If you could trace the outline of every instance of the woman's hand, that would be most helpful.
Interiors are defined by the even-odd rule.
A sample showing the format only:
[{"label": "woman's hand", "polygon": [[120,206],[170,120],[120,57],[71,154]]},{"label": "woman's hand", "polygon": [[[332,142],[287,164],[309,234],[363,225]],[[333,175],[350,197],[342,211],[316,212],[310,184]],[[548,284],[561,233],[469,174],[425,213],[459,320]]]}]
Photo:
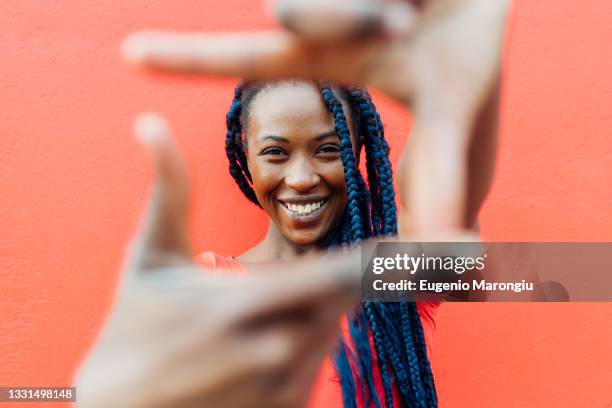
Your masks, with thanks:
[{"label": "woman's hand", "polygon": [[320,363],[336,340],[338,317],[353,307],[358,297],[360,282],[359,256],[329,256],[324,260],[312,258],[286,266],[281,263],[260,266],[261,272],[243,277],[214,275],[198,268],[193,263],[187,224],[189,189],[186,167],[164,121],[158,117],[147,114],[137,122],[136,129],[155,166],[156,179],[152,196],[141,227],[129,252],[114,308],[102,333],[82,365],[76,378],[80,407],[146,408],[157,407],[281,407],[303,405]]},{"label": "woman's hand", "polygon": [[[210,75],[232,75],[254,80],[284,77],[302,77],[328,80],[347,85],[359,83],[374,86],[389,95],[414,107],[418,114],[434,114],[438,123],[440,113],[459,117],[468,110],[477,111],[475,104],[483,101],[499,70],[500,50],[506,11],[507,0],[428,0],[420,12],[405,1],[355,0],[351,1],[301,0],[279,0],[276,4],[275,12],[286,30],[254,33],[178,33],[149,31],[133,34],[123,44],[124,56],[131,62],[150,67]],[[443,107],[438,101],[441,97],[444,101]]]},{"label": "woman's hand", "polygon": [[370,85],[407,105],[415,118],[413,135],[403,153],[397,173],[400,199],[402,205],[400,235],[446,233],[471,228],[491,182],[496,147],[501,49],[508,0],[424,0],[419,10],[402,0],[336,0],[278,0],[275,11],[286,30],[270,32],[222,34],[143,32],[132,35],[124,43],[123,49],[126,59],[143,66],[203,74],[243,76],[248,79],[270,79],[282,77],[301,77],[323,79],[346,85],[358,83]]}]

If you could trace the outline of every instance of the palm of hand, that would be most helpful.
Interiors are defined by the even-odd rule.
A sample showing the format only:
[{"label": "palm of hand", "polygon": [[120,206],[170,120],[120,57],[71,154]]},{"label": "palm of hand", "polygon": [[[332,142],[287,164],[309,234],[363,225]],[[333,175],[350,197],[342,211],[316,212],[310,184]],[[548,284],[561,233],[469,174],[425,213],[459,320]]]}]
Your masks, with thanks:
[{"label": "palm of hand", "polygon": [[506,8],[503,1],[494,0],[489,2],[475,1],[442,1],[426,10],[416,27],[400,36],[383,37],[354,41],[310,42],[306,39],[289,35],[287,43],[288,50],[279,70],[287,72],[287,76],[293,75],[327,79],[344,84],[364,83],[375,87],[390,96],[409,105],[420,114],[435,116],[439,121],[442,115],[453,115],[453,119],[469,115],[473,115],[490,91],[499,71],[500,53]]}]

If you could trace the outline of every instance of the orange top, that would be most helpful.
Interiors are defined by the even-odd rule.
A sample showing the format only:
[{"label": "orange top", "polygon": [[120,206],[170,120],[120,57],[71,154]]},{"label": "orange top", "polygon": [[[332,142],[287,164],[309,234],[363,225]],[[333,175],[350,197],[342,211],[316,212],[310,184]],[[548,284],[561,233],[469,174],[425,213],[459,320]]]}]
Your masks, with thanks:
[{"label": "orange top", "polygon": [[[314,384],[308,405],[309,408],[332,407],[343,407],[340,381],[337,374],[333,360],[327,356],[322,364]],[[234,258],[224,256],[211,252],[204,252],[196,257],[196,262],[210,270],[240,275],[247,273],[247,269]],[[422,324],[428,355],[431,356],[431,349],[435,327],[435,316],[440,302],[417,302],[417,310]],[[378,370],[374,370],[373,375],[374,384],[378,394],[381,398],[384,394],[382,383]],[[350,339],[347,320],[345,316],[339,324],[344,338]],[[370,339],[373,356],[372,366],[377,367],[377,358],[372,338]],[[361,400],[361,396],[358,392],[356,398],[358,407],[362,407],[366,404]],[[394,400],[399,401],[398,397],[394,391]]]}]

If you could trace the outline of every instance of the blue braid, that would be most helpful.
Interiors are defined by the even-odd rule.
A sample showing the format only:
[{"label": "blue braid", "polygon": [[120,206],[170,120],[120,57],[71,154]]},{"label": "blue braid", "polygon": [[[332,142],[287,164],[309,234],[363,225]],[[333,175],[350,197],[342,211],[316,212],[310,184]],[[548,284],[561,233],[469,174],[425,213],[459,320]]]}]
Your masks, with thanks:
[{"label": "blue braid", "polygon": [[[337,99],[329,86],[322,86],[322,93],[326,104],[334,117],[335,127],[341,143],[341,157],[345,171],[345,180],[347,188],[348,201],[347,212],[351,227],[351,236],[344,235],[342,239],[343,243],[355,243],[366,237],[366,229],[361,221],[370,219],[362,213],[363,206],[360,206],[358,195],[354,194],[354,190],[359,190],[359,179],[354,176],[359,173],[356,168],[355,159],[351,141],[342,105]],[[369,364],[367,368],[361,370],[362,376],[365,371],[367,385],[374,383],[371,374],[371,351],[368,338],[360,335],[359,331],[353,328],[352,336],[360,357],[364,364]],[[353,380],[353,372],[344,373],[341,366],[339,372],[343,388],[343,395],[353,391],[344,384],[349,385]],[[377,402],[379,400],[374,388],[370,386],[370,392]],[[345,352],[346,346],[341,345],[338,355]],[[385,400],[392,400],[392,394],[389,390],[389,397]]]},{"label": "blue braid", "polygon": [[[375,347],[383,364],[379,364],[387,406],[393,406],[392,387],[392,380],[384,361],[386,356],[391,363],[395,374],[403,401],[411,406],[437,406],[434,387],[428,387],[434,391],[428,393],[428,397],[433,395],[434,399],[425,399],[421,374],[420,356],[425,356],[425,363],[428,368],[424,340],[418,343],[422,348],[418,354],[415,348],[415,337],[422,339],[422,329],[419,319],[417,333],[413,336],[411,313],[418,319],[415,307],[411,311],[399,304],[381,304],[371,305],[365,304],[364,309],[378,309],[380,313],[368,313],[375,340]],[[374,164],[367,167],[373,201],[382,204],[377,208],[372,204],[372,213],[378,212],[382,222],[381,229],[376,227],[376,216],[372,216],[371,232],[378,236],[378,232],[387,235],[397,233],[397,219],[391,167],[388,157],[388,146],[383,136],[381,119],[367,93],[350,92],[351,101],[358,100],[358,107],[364,120],[360,131],[370,136],[365,144],[367,160],[368,153]],[[351,195],[352,191],[359,190],[361,177],[355,166],[350,137],[341,103],[337,100],[330,87],[322,86],[322,93],[325,101],[333,116],[342,147],[341,157],[345,168],[345,178],[349,200],[347,208],[348,219],[351,223],[351,237],[342,236],[343,243],[356,243],[370,234],[366,223],[357,221],[355,214],[359,212],[366,219],[370,219],[363,212],[363,203],[359,204],[359,199]],[[369,352],[365,352],[363,336],[353,328],[352,335],[361,359],[371,366],[371,353],[368,340],[367,347]],[[344,373],[339,369],[341,379],[349,376],[353,384],[353,373]],[[381,331],[377,335],[375,328],[380,321]],[[345,352],[346,347],[342,346],[339,353]],[[366,377],[366,383],[370,386],[370,378]],[[372,188],[372,184],[378,184],[379,188]],[[346,381],[342,381],[343,389]],[[371,389],[374,395],[376,390]]]},{"label": "blue braid", "polygon": [[348,359],[349,351],[340,334],[340,339],[339,346],[341,351],[335,353],[334,358],[338,372],[342,380],[342,391],[343,405],[346,407],[356,407],[356,397],[355,385],[351,367]]},{"label": "blue braid", "polygon": [[350,134],[342,105],[335,96],[330,86],[323,85],[321,89],[325,103],[328,108],[331,112],[334,118],[336,132],[340,138],[341,150],[341,158],[344,168],[348,200],[348,212],[350,217],[352,238],[351,243],[357,244],[366,237],[361,222],[362,216],[359,210],[360,193],[357,178],[358,171],[356,165]]},{"label": "blue braid", "polygon": [[226,118],[227,131],[226,136],[226,152],[229,162],[229,171],[243,193],[249,200],[261,208],[251,184],[252,180],[250,173],[248,169],[246,156],[244,152],[244,147],[242,141],[242,127],[240,120],[242,111],[241,102],[243,88],[240,83],[236,88],[235,95]]},{"label": "blue braid", "polygon": [[393,408],[394,404],[392,391],[393,379],[391,375],[391,370],[388,364],[388,358],[385,345],[386,342],[378,325],[378,319],[376,315],[376,309],[379,305],[375,303],[367,302],[362,305],[367,316],[372,333],[376,352],[378,357],[378,366],[383,384],[385,402],[386,408]]},{"label": "blue braid", "polygon": [[376,112],[375,107],[367,93],[358,89],[352,89],[350,93],[351,102],[357,105],[360,113],[364,119],[361,131],[369,136],[368,141],[371,143],[365,143],[366,154],[368,170],[368,178],[370,182],[370,187],[377,199],[372,199],[373,205],[382,205],[382,211],[379,216],[384,221],[381,232],[386,235],[395,235],[397,232],[397,211],[395,201],[395,192],[393,186],[393,182],[391,165],[388,155],[388,146],[384,136],[384,129],[378,113]]},{"label": "blue braid", "polygon": [[433,376],[433,375],[427,354],[427,350],[423,331],[420,319],[414,302],[404,302],[403,304],[409,309],[407,314],[410,319],[409,325],[412,329],[412,334],[414,338],[415,348],[417,352],[419,365],[422,381],[424,385],[427,401],[427,406],[430,407],[437,406],[437,398]]},{"label": "blue braid", "polygon": [[[372,355],[369,343],[369,331],[367,319],[364,313],[359,313],[350,317],[349,322],[349,328],[350,334],[356,346],[358,358],[356,362],[359,368],[360,377],[365,379],[367,390],[376,390],[371,373],[372,363]],[[366,402],[365,406],[369,407],[373,401],[376,408],[382,408],[377,393],[368,393],[367,398],[365,396],[366,387],[362,387],[362,400]]]},{"label": "blue braid", "polygon": [[[382,217],[385,221],[382,230],[386,234],[395,234],[397,229],[396,214],[391,166],[388,156],[389,148],[384,136],[384,129],[380,117],[367,93],[360,90],[351,90],[350,95],[352,102],[358,106],[364,122],[362,130],[371,136],[371,144],[365,144],[368,161],[368,176],[369,180],[379,181],[379,185],[371,186],[374,196],[377,192],[379,200],[372,199],[373,203],[377,201],[382,203]],[[382,306],[394,315],[389,324],[393,327],[397,326],[395,322],[399,319],[404,346],[407,351],[406,356],[410,374],[413,391],[405,396],[409,397],[414,394],[417,399],[409,398],[419,407],[424,399],[423,383],[426,383],[428,406],[433,406],[437,404],[431,370],[427,357],[422,329],[415,304],[390,304]],[[377,168],[380,178],[374,178],[371,174],[376,172],[373,167]],[[400,373],[404,374],[404,368],[400,367]],[[398,364],[399,360],[395,358],[393,360]],[[372,187],[380,187],[378,191]]]},{"label": "blue braid", "polygon": [[[367,186],[360,172],[358,172],[358,179],[357,181],[359,190],[361,195],[360,200],[360,209],[361,213],[366,215],[371,213],[371,196]],[[362,221],[363,228],[364,230],[365,238],[370,238],[377,235],[374,231],[372,221],[369,217],[364,217]]]},{"label": "blue braid", "polygon": [[[376,142],[372,139],[369,143],[365,143],[366,165],[371,196],[369,199],[372,209],[372,222],[374,235],[379,236],[382,232],[381,220],[384,218],[382,211],[381,204],[382,201],[379,188],[379,184],[377,168],[376,157],[373,153],[373,146]],[[358,89],[352,89],[349,93],[351,103],[358,105],[358,115],[367,119],[360,121],[360,127],[358,130],[360,134],[365,135],[375,134],[378,129],[372,128],[371,124],[368,120],[368,116],[363,114],[366,112],[366,106],[361,104],[360,99],[363,93]]]},{"label": "blue braid", "polygon": [[[356,162],[349,130],[343,108],[341,103],[336,97],[330,86],[322,85],[321,90],[325,104],[331,112],[334,118],[335,130],[340,140],[341,150],[341,158],[344,168],[348,202],[341,240],[341,244],[355,244],[371,235],[371,226],[364,224],[364,220],[370,219],[362,212],[365,208],[363,191],[365,190],[365,184],[356,166]],[[358,317],[349,319],[349,328],[359,354],[360,375],[365,376],[371,396],[378,402],[378,397],[373,386],[373,379],[371,373],[371,365],[372,357],[368,337],[354,325]],[[346,402],[354,400],[354,382],[352,370],[344,365],[336,365],[342,385],[342,393],[345,407],[355,407],[355,405],[347,405]],[[336,361],[343,361],[347,347],[342,341],[335,357]],[[362,387],[366,386],[362,383]]]},{"label": "blue braid", "polygon": [[[436,392],[421,324],[415,302],[389,303],[374,303],[366,302],[349,317],[349,330],[356,352],[356,356],[341,337],[339,345],[334,357],[342,388],[343,405],[347,408],[356,408],[356,397],[358,389],[367,406],[382,407],[374,385],[372,373],[373,358],[369,338],[371,332],[377,357],[377,364],[383,384],[385,408],[394,408],[393,386],[396,382],[402,406],[432,408],[437,408]],[[348,201],[341,226],[330,234],[329,246],[357,245],[364,239],[374,236],[396,235],[397,231],[397,214],[391,164],[388,157],[389,148],[384,136],[384,130],[381,119],[368,93],[363,89],[333,89],[328,85],[320,85],[321,93],[326,106],[332,115],[341,148],[340,157],[343,165]],[[227,128],[226,150],[230,165],[230,171],[241,190],[250,200],[259,205],[254,193],[242,142],[243,123],[248,115],[248,106],[256,93],[264,86],[237,87],[233,103],[227,115]],[[362,138],[366,157],[367,185],[358,169],[346,117],[340,99],[348,104],[354,119],[354,131]],[[357,378],[351,367],[351,359],[358,369]]]},{"label": "blue braid", "polygon": [[380,176],[383,181],[382,185],[383,195],[382,193],[383,203],[383,207],[385,211],[387,234],[397,235],[397,210],[395,200],[395,191],[393,186],[392,167],[389,157],[389,149],[388,144],[384,136],[384,128],[379,113],[377,112],[369,94],[365,93],[370,109],[375,113],[377,128],[380,134],[376,139],[380,144],[381,149],[377,151],[376,155],[380,162]]},{"label": "blue braid", "polygon": [[414,395],[410,386],[411,378],[407,369],[407,361],[404,355],[414,351],[408,348],[404,354],[403,352],[401,332],[397,333],[398,319],[392,315],[397,308],[397,304],[388,303],[390,304],[377,304],[378,315],[382,335],[385,339],[385,348],[398,382],[398,387],[402,398],[405,404],[412,407],[416,404]]}]

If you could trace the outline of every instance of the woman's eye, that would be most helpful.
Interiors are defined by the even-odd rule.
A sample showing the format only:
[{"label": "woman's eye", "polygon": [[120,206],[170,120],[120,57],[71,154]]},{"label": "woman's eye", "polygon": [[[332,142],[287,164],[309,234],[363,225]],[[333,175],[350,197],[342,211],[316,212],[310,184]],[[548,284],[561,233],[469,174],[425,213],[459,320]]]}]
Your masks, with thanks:
[{"label": "woman's eye", "polygon": [[340,146],[335,144],[328,144],[321,146],[318,151],[320,153],[339,153],[340,151]]},{"label": "woman's eye", "polygon": [[260,155],[279,156],[284,155],[286,154],[284,150],[280,148],[276,147],[270,147],[263,149],[260,153]]}]

